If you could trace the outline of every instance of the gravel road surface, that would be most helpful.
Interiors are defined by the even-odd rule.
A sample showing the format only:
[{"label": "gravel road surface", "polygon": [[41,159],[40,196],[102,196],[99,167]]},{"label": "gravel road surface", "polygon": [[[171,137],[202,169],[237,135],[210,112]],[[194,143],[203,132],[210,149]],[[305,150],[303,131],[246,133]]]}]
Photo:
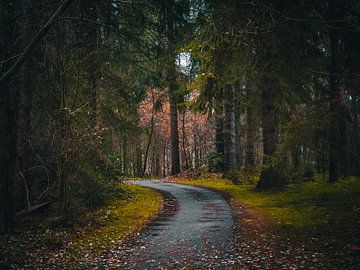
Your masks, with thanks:
[{"label": "gravel road surface", "polygon": [[[165,195],[165,210],[160,215],[137,239],[124,244],[109,254],[107,258],[103,258],[103,265],[98,265],[97,269],[203,269],[222,269],[227,268],[233,264],[233,255],[227,253],[234,238],[233,233],[234,225],[231,208],[221,195],[209,190],[201,188],[157,181],[136,181],[136,184],[158,190]],[[111,260],[117,262],[112,265]]]}]

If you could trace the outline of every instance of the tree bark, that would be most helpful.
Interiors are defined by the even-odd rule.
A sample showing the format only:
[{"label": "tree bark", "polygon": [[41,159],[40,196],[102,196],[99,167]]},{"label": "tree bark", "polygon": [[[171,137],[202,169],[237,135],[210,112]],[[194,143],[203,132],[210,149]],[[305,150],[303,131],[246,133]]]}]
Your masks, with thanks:
[{"label": "tree bark", "polygon": [[16,146],[16,106],[17,101],[13,94],[14,92],[10,86],[10,82],[3,81],[0,85],[1,89],[0,96],[0,169],[0,191],[1,195],[0,204],[2,216],[0,219],[0,231],[10,232],[13,231],[13,178],[15,174]]},{"label": "tree bark", "polygon": [[189,169],[189,161],[186,149],[186,136],[185,121],[186,109],[184,109],[182,113],[182,122],[181,120],[182,126],[182,152],[183,160],[182,160],[185,171]]},{"label": "tree bark", "polygon": [[[17,146],[17,169],[16,176],[14,179],[14,192],[16,204],[16,208],[19,209],[30,206],[32,198],[32,185],[30,168],[32,163],[32,149],[31,145],[32,123],[31,111],[32,107],[33,86],[32,71],[34,67],[32,57],[30,57],[25,60],[20,69],[18,82],[19,86],[19,100]],[[33,2],[26,0],[21,0],[23,20],[21,23],[22,33],[23,38],[22,45],[24,49],[31,39],[31,34],[34,27],[34,22],[35,14],[34,7],[30,5]]]},{"label": "tree bark", "polygon": [[150,147],[154,131],[155,122],[155,118],[154,113],[155,113],[153,110],[151,118],[151,123],[150,132],[148,140],[146,147],[145,155],[144,158],[143,169],[141,175],[142,179],[144,177],[147,169],[147,163]]},{"label": "tree bark", "polygon": [[[347,109],[345,106],[343,88],[338,81],[342,78],[338,75],[341,73],[340,65],[342,64],[338,60],[342,58],[341,52],[342,40],[338,29],[334,28],[329,28],[330,59],[329,92],[330,98],[329,115],[328,130],[329,152],[328,177],[330,182],[334,182],[338,180],[339,177],[349,174],[350,170],[350,163],[348,150],[350,141],[349,134],[349,114]],[[328,0],[329,14],[329,20],[336,20],[344,16],[339,13],[340,8],[338,5],[338,1],[334,0]]]},{"label": "tree bark", "polygon": [[[11,76],[3,76],[0,82],[0,231],[9,232],[13,231],[13,178],[15,174],[16,149],[17,139],[16,113],[18,110],[18,100],[15,86],[16,84]],[[7,1],[0,2],[0,55],[1,59],[9,59],[17,53],[15,45],[17,33],[16,32],[16,16],[18,12],[18,3]],[[11,69],[11,62],[7,61],[0,65],[0,72],[5,73]]]},{"label": "tree bark", "polygon": [[224,139],[225,161],[225,171],[230,172],[234,170],[236,166],[236,140],[235,109],[234,107],[235,87],[233,84],[232,86],[228,85],[225,90],[226,91],[225,110],[225,116]]},{"label": "tree bark", "polygon": [[[97,103],[98,95],[97,91],[98,79],[98,65],[97,61],[98,41],[98,33],[97,24],[93,23],[87,23],[84,25],[84,29],[85,50],[87,61],[87,69],[88,91],[89,103],[92,113],[92,117],[91,122],[93,127],[96,128],[99,124],[99,120],[97,116]],[[97,10],[96,0],[83,0],[82,4],[84,12],[84,18],[96,22],[98,17]]]},{"label": "tree bark", "polygon": [[257,186],[258,189],[262,189],[280,186],[283,184],[280,176],[272,166],[272,155],[276,152],[277,148],[276,125],[276,118],[275,95],[275,82],[273,78],[269,78],[267,74],[263,79],[261,87],[262,101],[262,116],[263,138],[263,151],[264,155],[263,162],[263,168]]},{"label": "tree bark", "polygon": [[[337,132],[338,132],[337,125],[338,120],[336,119],[338,106],[337,101],[337,79],[335,74],[337,67],[337,54],[338,50],[337,46],[338,38],[333,29],[329,29],[330,53],[330,75],[329,82],[330,98],[331,100],[329,109],[330,111],[329,128],[328,132],[329,136],[329,159],[328,176],[330,182],[334,182],[338,179],[339,175],[338,160],[337,144],[338,139]],[[333,0],[328,0],[329,10],[329,17],[334,18],[336,13]]]},{"label": "tree bark", "polygon": [[224,120],[222,116],[218,113],[216,113],[215,118],[215,143],[216,159],[217,159],[216,163],[215,172],[223,172],[225,168],[224,167],[224,155],[225,151],[224,144]]},{"label": "tree bark", "polygon": [[171,175],[177,175],[180,171],[180,164],[179,147],[179,143],[178,124],[178,115],[177,104],[177,100],[176,96],[174,92],[175,89],[169,89],[170,112],[171,144]]},{"label": "tree bark", "polygon": [[246,115],[246,144],[245,149],[246,147],[245,156],[245,166],[247,167],[251,167],[255,165],[255,147],[256,131],[254,121],[254,108],[250,105],[247,106]]}]

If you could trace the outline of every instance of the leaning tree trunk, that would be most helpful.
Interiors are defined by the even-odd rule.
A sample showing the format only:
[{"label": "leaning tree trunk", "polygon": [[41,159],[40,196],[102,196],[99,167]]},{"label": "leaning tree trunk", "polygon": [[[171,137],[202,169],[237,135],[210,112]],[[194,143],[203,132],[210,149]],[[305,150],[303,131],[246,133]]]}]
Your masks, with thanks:
[{"label": "leaning tree trunk", "polygon": [[263,189],[267,188],[276,187],[282,185],[281,178],[273,167],[272,164],[272,155],[276,152],[277,148],[276,127],[276,119],[275,96],[275,83],[273,79],[268,77],[265,77],[262,82],[261,88],[262,100],[262,116],[263,138],[263,151],[264,155],[263,162],[263,168],[261,173],[260,178],[257,184],[257,189]]},{"label": "leaning tree trunk", "polygon": [[227,85],[225,91],[226,91],[225,112],[225,118],[224,137],[225,159],[225,172],[231,172],[235,169],[236,165],[236,134],[235,115],[234,102],[235,86]]}]

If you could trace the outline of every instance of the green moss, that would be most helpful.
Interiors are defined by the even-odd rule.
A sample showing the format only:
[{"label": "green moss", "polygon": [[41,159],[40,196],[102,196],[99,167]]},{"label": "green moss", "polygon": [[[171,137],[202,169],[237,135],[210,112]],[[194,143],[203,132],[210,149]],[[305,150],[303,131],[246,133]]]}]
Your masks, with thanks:
[{"label": "green moss", "polygon": [[86,232],[83,237],[78,238],[68,247],[71,249],[85,249],[90,248],[93,250],[97,250],[109,246],[113,242],[122,238],[140,229],[145,226],[147,222],[155,216],[157,212],[161,209],[163,202],[161,195],[154,191],[149,189],[134,185],[125,184],[120,187],[127,193],[127,199],[121,200],[115,200],[108,204],[106,208],[98,210],[92,213],[88,219],[95,219],[95,227],[93,222],[83,229]]},{"label": "green moss", "polygon": [[[58,226],[62,219],[56,216],[49,218],[47,222],[38,222],[30,230],[27,227],[20,230],[14,235],[9,238],[5,236],[0,237],[0,254],[6,259],[2,262],[0,257],[0,269],[7,269],[7,265],[12,265],[11,269],[43,269],[43,264],[45,261],[52,260],[58,264],[58,268],[75,269],[79,269],[79,260],[86,258],[86,263],[88,263],[101,252],[108,248],[118,240],[135,232],[142,228],[153,218],[154,218],[163,205],[163,200],[161,195],[153,190],[134,185],[121,184],[117,187],[113,186],[114,192],[121,192],[121,198],[107,200],[106,206],[101,209],[89,212],[89,209],[83,208],[84,213],[79,213],[72,227],[66,227]],[[59,256],[59,254],[67,254],[67,256]],[[34,260],[34,258],[43,258],[40,260]],[[53,222],[56,226],[50,226]],[[26,254],[23,250],[27,250]],[[9,246],[9,239],[11,243]]]},{"label": "green moss", "polygon": [[360,206],[360,180],[356,178],[349,178],[341,180],[334,184],[331,184],[317,177],[316,181],[308,182],[289,186],[282,190],[259,192],[254,190],[255,185],[233,185],[230,180],[208,179],[184,181],[182,183],[213,188],[230,193],[236,203],[243,204],[253,207],[260,210],[266,215],[272,219],[280,233],[305,240],[311,237],[320,238],[334,242],[338,247],[342,247],[348,243],[353,243],[360,240],[353,239],[353,233],[358,225],[359,220],[359,216],[354,209]]}]

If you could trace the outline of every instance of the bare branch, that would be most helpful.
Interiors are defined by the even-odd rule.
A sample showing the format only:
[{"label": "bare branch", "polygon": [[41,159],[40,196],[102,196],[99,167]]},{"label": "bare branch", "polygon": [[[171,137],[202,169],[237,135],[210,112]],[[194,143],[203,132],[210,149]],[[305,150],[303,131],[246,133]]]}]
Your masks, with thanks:
[{"label": "bare branch", "polygon": [[29,56],[41,40],[49,31],[53,25],[53,24],[61,14],[63,14],[66,10],[75,0],[65,0],[58,8],[49,19],[44,26],[40,29],[32,40],[15,62],[1,77],[0,80],[0,84],[2,83],[13,75]]}]

